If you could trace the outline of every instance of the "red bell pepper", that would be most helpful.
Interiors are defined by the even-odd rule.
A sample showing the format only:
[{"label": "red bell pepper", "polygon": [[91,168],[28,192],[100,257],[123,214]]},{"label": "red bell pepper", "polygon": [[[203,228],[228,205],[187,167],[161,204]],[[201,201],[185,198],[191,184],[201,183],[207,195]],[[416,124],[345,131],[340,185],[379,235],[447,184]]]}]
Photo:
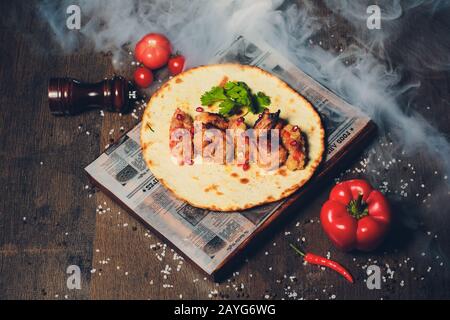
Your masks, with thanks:
[{"label": "red bell pepper", "polygon": [[381,192],[372,188],[370,184],[363,180],[356,179],[339,183],[331,191],[329,198],[322,207],[320,217],[322,226],[326,234],[337,248],[346,251],[357,249],[363,251],[369,251],[373,250],[380,245],[389,229],[391,218],[391,213],[387,200]]}]

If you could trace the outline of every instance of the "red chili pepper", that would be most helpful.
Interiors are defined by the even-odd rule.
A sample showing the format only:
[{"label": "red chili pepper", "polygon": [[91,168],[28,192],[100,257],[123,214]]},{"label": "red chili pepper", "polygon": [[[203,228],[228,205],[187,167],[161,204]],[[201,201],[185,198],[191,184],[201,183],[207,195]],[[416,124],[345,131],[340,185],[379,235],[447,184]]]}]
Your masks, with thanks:
[{"label": "red chili pepper", "polygon": [[347,280],[352,283],[354,283],[354,281],[350,273],[342,266],[338,263],[327,258],[310,253],[305,253],[300,250],[292,244],[289,245],[294,249],[296,253],[303,257],[304,261],[305,261],[311,264],[323,266],[331,269],[337,272],[341,275]]}]

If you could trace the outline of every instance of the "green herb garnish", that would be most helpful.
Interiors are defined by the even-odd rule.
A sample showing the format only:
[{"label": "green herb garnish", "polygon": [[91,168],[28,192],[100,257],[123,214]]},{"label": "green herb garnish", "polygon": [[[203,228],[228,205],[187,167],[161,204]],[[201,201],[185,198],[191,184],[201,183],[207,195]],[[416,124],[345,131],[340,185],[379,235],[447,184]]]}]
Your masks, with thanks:
[{"label": "green herb garnish", "polygon": [[201,102],[203,106],[210,106],[216,103],[220,102],[219,107],[219,113],[224,116],[229,116],[235,113],[242,108],[247,108],[254,114],[262,113],[265,107],[269,106],[271,102],[270,98],[262,92],[258,92],[255,96],[245,82],[235,82],[229,81],[222,87],[215,86],[209,91],[203,94],[201,98]]},{"label": "green herb garnish", "polygon": [[219,105],[219,112],[220,114],[225,116],[227,115],[231,115],[236,106],[236,103],[232,100],[227,98],[226,100],[222,101]]},{"label": "green herb garnish", "polygon": [[255,97],[257,109],[256,113],[261,113],[263,112],[265,107],[269,106],[271,103],[270,97],[269,97],[262,92],[258,92],[256,96]]},{"label": "green herb garnish", "polygon": [[214,103],[222,101],[227,99],[226,95],[225,97],[224,89],[220,87],[213,87],[211,90],[202,95],[201,100],[202,105],[205,106],[213,105]]}]

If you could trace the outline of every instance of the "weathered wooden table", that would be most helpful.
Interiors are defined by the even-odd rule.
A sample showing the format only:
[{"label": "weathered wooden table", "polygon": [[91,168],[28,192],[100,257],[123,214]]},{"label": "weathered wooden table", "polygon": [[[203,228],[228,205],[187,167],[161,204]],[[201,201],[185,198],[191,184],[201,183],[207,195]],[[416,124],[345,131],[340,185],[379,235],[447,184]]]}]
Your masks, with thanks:
[{"label": "weathered wooden table", "polygon": [[[321,192],[297,209],[292,220],[273,231],[272,236],[258,246],[225,282],[218,284],[212,282],[187,262],[181,264],[173,258],[173,252],[160,241],[105,195],[92,189],[82,169],[98,156],[107,144],[121,135],[121,127],[127,130],[139,122],[134,117],[106,113],[103,118],[97,111],[70,118],[56,118],[50,115],[46,100],[47,80],[55,76],[69,76],[95,82],[114,73],[109,57],[85,49],[65,57],[50,37],[48,28],[38,18],[31,2],[9,3],[1,1],[0,11],[4,13],[0,22],[0,160],[0,299],[116,299],[231,299],[235,298],[268,299],[341,299],[450,298],[450,275],[448,258],[450,254],[450,212],[448,208],[449,194],[441,186],[446,178],[437,164],[428,163],[420,152],[412,158],[398,159],[377,174],[366,170],[364,160],[373,161],[390,153],[385,151],[395,147],[386,139],[378,139],[341,174],[341,178],[368,177],[378,186],[385,186],[398,221],[385,245],[373,254],[345,254],[334,249],[324,235],[318,222],[319,211],[334,181],[329,181]],[[418,97],[411,106],[420,106],[417,111],[447,136],[450,132],[450,80],[448,72],[412,74],[421,80]],[[287,244],[298,240],[310,251],[332,257],[348,267],[358,281],[351,286],[336,274],[313,266],[305,266]],[[381,290],[369,290],[365,283],[367,265],[380,265],[383,278]],[[70,264],[81,267],[81,290],[68,290],[66,269]],[[342,45],[349,44],[348,25],[335,25],[336,40]],[[395,44],[400,47],[407,41],[406,37]],[[103,215],[97,211],[99,205],[106,211]],[[172,269],[168,275],[162,272],[168,266]]]}]

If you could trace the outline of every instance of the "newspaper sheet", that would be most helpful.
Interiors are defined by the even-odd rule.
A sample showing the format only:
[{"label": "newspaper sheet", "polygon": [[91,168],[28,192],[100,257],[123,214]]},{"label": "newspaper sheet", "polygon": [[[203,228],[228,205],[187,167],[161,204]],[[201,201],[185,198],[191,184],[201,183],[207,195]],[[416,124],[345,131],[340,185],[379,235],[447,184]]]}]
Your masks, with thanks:
[{"label": "newspaper sheet", "polygon": [[[177,199],[159,183],[146,166],[140,148],[140,125],[137,125],[85,169],[94,180],[105,188],[149,225],[169,241],[208,274],[212,274],[223,261],[228,257],[267,219],[282,205],[285,200],[241,212],[221,213],[195,208]],[[249,40],[240,36],[230,45],[217,53],[215,62],[235,62],[258,66],[279,77],[308,99],[320,113],[327,133],[327,151],[325,161],[328,161],[365,127],[369,119],[352,106],[320,85],[264,42],[256,39]]]}]

